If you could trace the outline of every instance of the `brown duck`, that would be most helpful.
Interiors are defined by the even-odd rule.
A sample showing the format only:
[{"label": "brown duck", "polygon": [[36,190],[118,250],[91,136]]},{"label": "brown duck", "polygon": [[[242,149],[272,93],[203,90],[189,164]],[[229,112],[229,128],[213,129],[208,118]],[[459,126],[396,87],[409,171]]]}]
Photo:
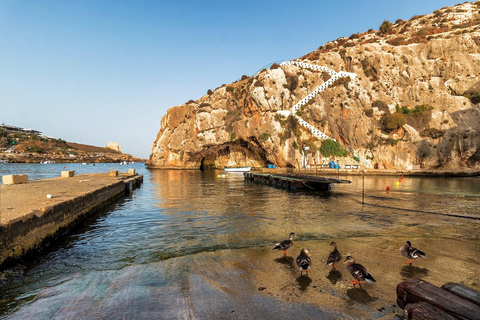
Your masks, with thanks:
[{"label": "brown duck", "polygon": [[376,281],[371,274],[367,271],[365,267],[360,264],[356,263],[354,258],[351,256],[347,256],[344,262],[346,265],[347,270],[349,271],[354,278],[354,281],[350,281],[349,283],[354,285],[359,284],[361,288],[361,281],[367,281],[368,283],[372,283],[376,282]]},{"label": "brown duck", "polygon": [[326,262],[326,265],[332,265],[332,270],[335,270],[336,268],[336,264],[341,261],[342,257],[342,254],[338,251],[337,246],[338,245],[334,242],[331,242],[329,245],[334,247],[334,249],[329,255]]},{"label": "brown duck", "polygon": [[288,240],[284,240],[281,242],[276,244],[273,250],[282,250],[284,251],[284,255],[287,255],[287,250],[293,246],[294,245],[294,241],[293,239],[295,235],[293,232],[289,234],[289,238]]},{"label": "brown duck", "polygon": [[303,248],[300,253],[298,257],[296,258],[296,262],[298,266],[301,273],[301,277],[303,274],[303,272],[306,272],[308,277],[308,271],[310,270],[311,264],[311,255],[308,249],[307,248]]},{"label": "brown duck", "polygon": [[427,255],[422,251],[418,249],[411,246],[411,242],[407,240],[400,248],[399,250],[401,255],[409,259],[409,260],[405,262],[411,266],[412,266],[412,261],[413,259],[417,259],[419,257],[423,258],[427,258]]}]

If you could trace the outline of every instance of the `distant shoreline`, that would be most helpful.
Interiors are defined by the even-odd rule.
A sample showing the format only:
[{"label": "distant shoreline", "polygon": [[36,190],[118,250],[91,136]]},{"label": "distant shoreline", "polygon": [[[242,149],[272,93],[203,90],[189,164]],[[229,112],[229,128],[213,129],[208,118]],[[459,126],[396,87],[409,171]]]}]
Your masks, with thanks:
[{"label": "distant shoreline", "polygon": [[472,169],[463,170],[459,169],[418,169],[414,170],[370,169],[321,169],[308,168],[310,169],[261,169],[257,171],[268,173],[273,173],[278,172],[287,173],[298,173],[315,175],[315,174],[319,175],[323,174],[334,175],[338,174],[343,176],[348,175],[386,176],[419,176],[442,177],[472,177],[480,176],[480,170]]},{"label": "distant shoreline", "polygon": [[134,157],[128,154],[106,154],[99,156],[89,156],[83,155],[78,157],[62,156],[54,156],[50,154],[24,153],[22,154],[14,153],[0,153],[0,161],[6,164],[15,163],[41,163],[45,161],[52,161],[56,163],[119,163],[124,161],[129,162],[146,162],[146,159],[142,159]]},{"label": "distant shoreline", "polygon": [[[417,169],[413,170],[391,169],[348,169],[342,168],[338,169],[322,168],[309,168],[305,169],[289,168],[278,168],[274,169],[266,168],[252,168],[252,171],[256,172],[269,173],[273,174],[278,173],[294,173],[312,175],[339,175],[343,176],[354,175],[379,176],[418,176],[441,177],[475,177],[480,176],[480,170],[476,169]],[[200,170],[199,168],[187,167],[162,167],[146,164],[147,168],[153,170]],[[223,170],[223,168],[219,168],[211,170]]]}]

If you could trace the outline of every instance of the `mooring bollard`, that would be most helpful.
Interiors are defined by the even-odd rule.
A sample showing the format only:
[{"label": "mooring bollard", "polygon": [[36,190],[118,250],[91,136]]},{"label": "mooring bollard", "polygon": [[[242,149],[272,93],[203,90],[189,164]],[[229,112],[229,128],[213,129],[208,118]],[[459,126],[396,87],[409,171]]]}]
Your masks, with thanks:
[{"label": "mooring bollard", "polygon": [[109,171],[109,176],[118,176],[118,171],[116,170],[113,170]]},{"label": "mooring bollard", "polygon": [[74,177],[74,171],[61,171],[61,177],[67,178],[70,177]]},{"label": "mooring bollard", "polygon": [[23,183],[27,183],[28,181],[28,176],[26,175],[6,175],[2,176],[2,181],[4,185],[9,185]]}]

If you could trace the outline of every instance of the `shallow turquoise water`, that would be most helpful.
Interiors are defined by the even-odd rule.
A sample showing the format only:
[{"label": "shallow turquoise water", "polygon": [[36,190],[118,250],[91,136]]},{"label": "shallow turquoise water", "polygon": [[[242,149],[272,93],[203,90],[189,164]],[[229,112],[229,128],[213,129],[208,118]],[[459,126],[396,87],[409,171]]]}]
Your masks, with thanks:
[{"label": "shallow turquoise water", "polygon": [[[227,179],[217,178],[220,172],[208,171],[148,170],[141,164],[126,165],[110,164],[85,165],[77,164],[9,164],[0,166],[0,174],[28,174],[30,180],[57,177],[62,170],[75,170],[76,174],[134,169],[144,176],[144,184],[130,196],[103,210],[36,258],[0,273],[0,319],[22,319],[33,310],[40,310],[49,318],[64,318],[68,314],[65,310],[58,314],[48,310],[78,294],[100,298],[111,290],[111,282],[119,283],[127,270],[136,270],[136,282],[166,290],[189,270],[185,267],[170,273],[168,268],[151,270],[153,264],[162,264],[173,258],[195,259],[196,254],[253,248],[270,248],[272,244],[294,230],[298,237],[298,241],[311,242],[327,241],[331,239],[375,238],[396,239],[402,244],[405,234],[416,239],[430,239],[435,238],[478,241],[479,220],[447,217],[439,214],[467,214],[480,217],[480,178],[428,178],[406,177],[396,186],[399,177],[355,177],[343,177],[353,184],[337,185],[329,195],[310,192],[294,192],[244,181],[242,174],[230,174]],[[76,301],[76,310],[81,313],[84,307]],[[151,272],[164,274],[160,277],[153,277]],[[362,204],[363,184],[366,204]],[[98,317],[110,317],[99,311]],[[384,191],[387,185],[392,189],[388,192]]]}]

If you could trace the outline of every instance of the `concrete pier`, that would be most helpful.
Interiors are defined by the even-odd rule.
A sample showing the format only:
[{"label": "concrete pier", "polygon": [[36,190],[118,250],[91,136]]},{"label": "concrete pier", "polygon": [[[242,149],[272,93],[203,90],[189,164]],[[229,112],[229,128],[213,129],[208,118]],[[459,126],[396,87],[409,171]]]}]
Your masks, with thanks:
[{"label": "concrete pier", "polygon": [[61,177],[50,179],[29,181],[21,184],[2,185],[0,191],[0,267],[10,260],[18,259],[39,248],[46,243],[69,230],[75,223],[98,210],[102,207],[124,196],[143,183],[143,175],[120,173],[114,176],[107,174],[88,174],[72,176],[67,179]]}]

